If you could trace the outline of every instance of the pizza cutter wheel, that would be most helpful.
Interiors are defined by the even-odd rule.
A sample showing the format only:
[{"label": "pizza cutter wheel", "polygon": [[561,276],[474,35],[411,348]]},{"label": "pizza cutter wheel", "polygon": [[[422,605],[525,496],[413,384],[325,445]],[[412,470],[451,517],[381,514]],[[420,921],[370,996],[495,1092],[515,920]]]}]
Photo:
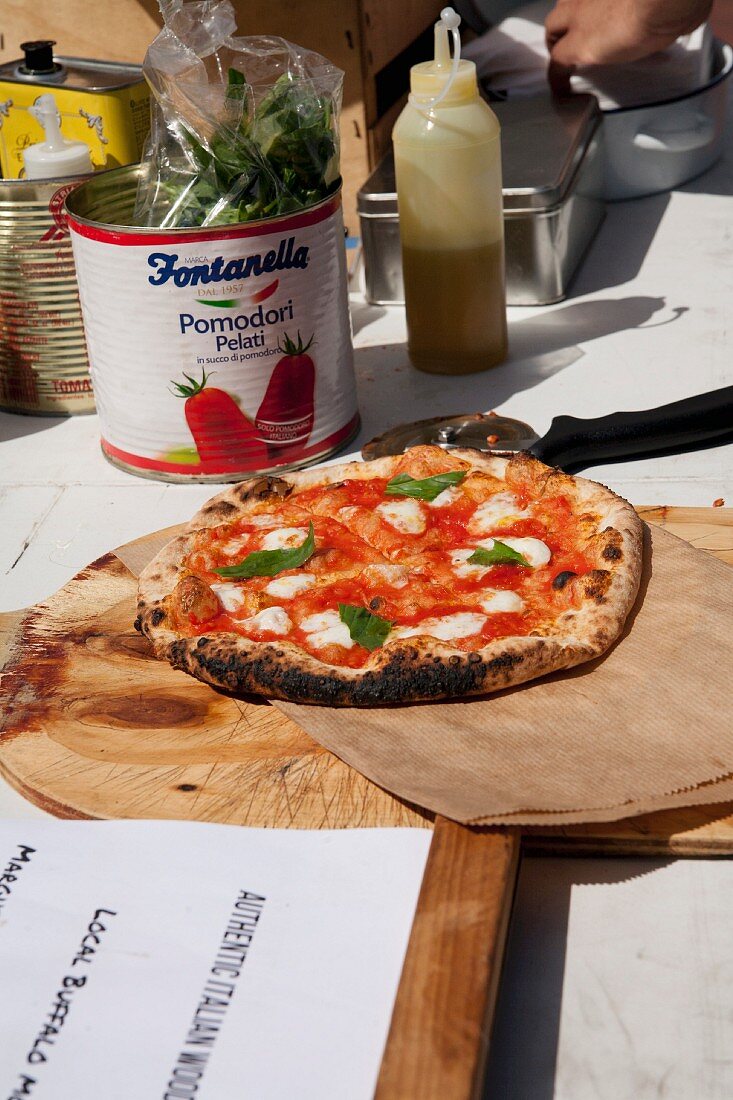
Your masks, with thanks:
[{"label": "pizza cutter wheel", "polygon": [[675,453],[733,441],[733,385],[649,410],[613,413],[593,419],[584,419],[563,415],[554,418],[547,433],[541,438],[527,423],[492,413],[476,413],[432,418],[393,427],[370,441],[361,450],[365,460],[402,453],[415,445],[430,444],[450,450],[459,446],[502,455],[526,450],[547,464],[575,471],[596,463],[663,453]]}]

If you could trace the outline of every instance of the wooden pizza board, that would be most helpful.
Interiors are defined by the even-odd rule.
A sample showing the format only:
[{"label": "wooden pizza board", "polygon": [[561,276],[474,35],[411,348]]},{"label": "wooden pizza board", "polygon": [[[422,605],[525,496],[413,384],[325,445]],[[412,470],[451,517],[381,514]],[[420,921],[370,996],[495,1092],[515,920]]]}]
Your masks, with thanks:
[{"label": "wooden pizza board", "polygon": [[[375,826],[425,826],[434,831],[375,1095],[378,1100],[398,1100],[419,1095],[425,1100],[465,1100],[480,1096],[521,845],[559,852],[635,854],[723,855],[733,853],[733,804],[677,810],[605,825],[577,826],[554,830],[471,829],[431,815],[386,793],[323,749],[280,712],[264,702],[236,700],[199,683],[150,658],[146,642],[132,629],[137,581],[112,552],[92,563],[47,601],[26,610],[0,616],[0,656],[4,705],[0,726],[0,771],[25,797],[56,816],[71,818],[173,818],[274,827],[335,828]],[[733,564],[733,509],[642,508],[641,516]]]},{"label": "wooden pizza board", "polygon": [[[147,642],[132,630],[137,580],[112,552],[92,563],[46,602],[21,612],[0,616],[0,645],[6,649],[2,693],[6,703],[0,727],[0,771],[23,796],[57,816],[72,818],[177,818],[271,827],[430,826],[433,816],[392,796],[324,750],[278,710],[256,699],[234,700],[150,658]],[[608,825],[575,826],[554,830],[524,830],[525,844],[557,851],[710,854],[733,851],[733,806],[712,806],[659,813]],[[733,564],[733,509],[642,508],[643,517]]]}]

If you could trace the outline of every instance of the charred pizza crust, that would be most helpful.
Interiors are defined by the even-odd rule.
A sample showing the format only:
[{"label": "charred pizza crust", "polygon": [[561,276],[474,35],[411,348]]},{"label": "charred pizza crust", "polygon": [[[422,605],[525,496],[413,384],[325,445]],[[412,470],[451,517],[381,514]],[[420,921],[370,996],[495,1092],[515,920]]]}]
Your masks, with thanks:
[{"label": "charred pizza crust", "polygon": [[465,652],[430,636],[390,640],[372,654],[363,668],[340,667],[325,663],[290,641],[256,641],[235,633],[208,633],[189,638],[177,630],[171,595],[186,575],[184,563],[199,530],[233,522],[263,503],[279,502],[306,488],[336,484],[344,480],[392,476],[403,456],[392,456],[365,463],[357,462],[275,476],[258,476],[228,488],[208,502],[193,519],[185,533],[168,544],[140,575],[137,626],[152,643],[156,656],[202,681],[236,694],[255,693],[298,702],[336,706],[366,706],[481,694],[503,689],[590,660],[605,652],[617,639],[637,595],[642,567],[642,524],[632,506],[600,484],[562,473],[523,453],[506,458],[458,448],[450,455],[505,482],[529,484],[534,499],[560,492],[572,499],[573,511],[584,519],[583,552],[594,568],[588,573],[572,579],[579,606],[562,613],[543,636],[499,637],[477,651]]}]

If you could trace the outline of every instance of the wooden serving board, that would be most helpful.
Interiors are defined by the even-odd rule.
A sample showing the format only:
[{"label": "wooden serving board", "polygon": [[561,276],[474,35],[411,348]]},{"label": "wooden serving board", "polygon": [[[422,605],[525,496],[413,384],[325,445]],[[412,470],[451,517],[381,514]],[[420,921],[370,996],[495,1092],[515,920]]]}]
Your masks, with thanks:
[{"label": "wooden serving board", "polygon": [[[178,818],[272,827],[430,826],[433,816],[386,793],[319,746],[278,710],[255,698],[243,701],[215,691],[151,658],[146,641],[132,630],[137,580],[112,552],[92,563],[46,602],[19,613],[0,616],[0,639],[6,650],[2,687],[6,702],[0,726],[0,771],[25,797],[57,816],[78,818],[133,817]],[[524,830],[525,844],[554,850],[705,853],[733,851],[733,805],[659,813],[605,826],[575,826],[555,831]],[[644,518],[733,563],[733,509],[641,509]]]},{"label": "wooden serving board", "polygon": [[205,686],[151,657],[148,642],[133,630],[137,579],[112,552],[90,564],[47,601],[16,616],[2,616],[7,652],[1,687],[6,701],[0,732],[0,771],[25,797],[56,816],[68,818],[176,818],[255,826],[315,828],[430,824],[422,812],[395,799],[324,750],[275,708],[254,698],[245,702]]},{"label": "wooden serving board", "polygon": [[[673,811],[606,825],[518,831],[467,828],[431,815],[386,793],[319,746],[278,710],[261,701],[231,699],[150,658],[147,643],[133,631],[136,578],[112,552],[92,563],[45,603],[0,618],[0,661],[4,706],[0,724],[0,771],[25,797],[55,815],[70,818],[177,818],[272,827],[434,826],[434,833],[376,1091],[376,1100],[399,1100],[418,1095],[427,1100],[465,1100],[480,1096],[521,845],[553,851],[704,855],[733,853],[733,804]],[[733,564],[733,509],[649,509],[640,510],[643,517]]]}]

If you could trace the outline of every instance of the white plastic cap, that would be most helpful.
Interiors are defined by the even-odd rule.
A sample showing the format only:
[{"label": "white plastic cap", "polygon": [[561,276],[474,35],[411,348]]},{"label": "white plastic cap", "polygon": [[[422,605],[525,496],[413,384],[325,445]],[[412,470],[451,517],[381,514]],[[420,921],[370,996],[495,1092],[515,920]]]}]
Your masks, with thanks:
[{"label": "white plastic cap", "polygon": [[461,21],[461,16],[451,7],[445,7],[440,14],[440,20],[447,30],[453,31],[459,28]]},{"label": "white plastic cap", "polygon": [[88,174],[93,171],[89,149],[83,142],[70,142],[65,150],[56,150],[52,153],[45,152],[42,143],[26,148],[23,153],[25,169],[25,178],[30,179],[56,178]]},{"label": "white plastic cap", "polygon": [[55,99],[51,92],[40,95],[28,111],[39,122],[45,132],[45,140],[27,147],[23,152],[26,179],[56,178],[88,174],[93,171],[89,146],[80,141],[66,141],[60,133],[60,118]]},{"label": "white plastic cap", "polygon": [[[416,104],[429,109],[441,103],[454,105],[472,100],[478,95],[475,64],[461,58],[461,44],[459,30],[461,17],[451,6],[441,10],[440,19],[435,25],[435,35],[434,60],[412,66],[410,76],[411,96]],[[449,43],[449,32],[453,40],[453,54],[452,59]]]}]

